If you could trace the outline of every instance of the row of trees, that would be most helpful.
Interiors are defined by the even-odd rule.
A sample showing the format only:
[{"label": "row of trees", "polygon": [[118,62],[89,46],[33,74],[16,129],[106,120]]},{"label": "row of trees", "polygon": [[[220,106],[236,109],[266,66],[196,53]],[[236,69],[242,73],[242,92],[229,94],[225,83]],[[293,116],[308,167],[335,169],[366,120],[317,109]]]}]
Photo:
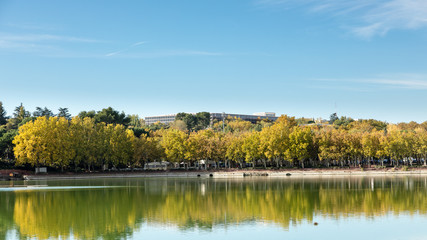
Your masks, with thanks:
[{"label": "row of trees", "polygon": [[28,122],[19,128],[19,134],[14,138],[13,142],[15,145],[14,151],[17,164],[30,164],[34,166],[49,166],[64,169],[72,166],[76,169],[81,166],[85,167],[89,170],[93,167],[101,167],[106,164],[110,164],[114,166],[131,164],[133,156],[134,133],[130,130],[119,124],[115,125],[111,124],[97,123],[91,118],[86,118],[82,119],[78,117],[68,120],[62,117],[39,117],[34,121]]},{"label": "row of trees", "polygon": [[[12,141],[18,133],[18,128],[28,122],[31,122],[37,119],[37,117],[47,117],[45,118],[56,117],[64,118],[67,120],[71,120],[72,116],[69,112],[68,108],[59,108],[56,113],[46,107],[36,107],[35,111],[32,113],[26,109],[22,103],[16,107],[10,116],[8,116],[6,111],[3,106],[2,102],[0,100],[0,168],[14,167],[15,161],[15,156],[13,151],[14,145]],[[78,114],[82,119],[86,117],[92,118],[96,123],[115,124],[120,124],[127,128],[131,128],[136,136],[146,133],[150,130],[144,128],[144,123],[142,119],[140,119],[138,115],[127,115],[123,112],[117,111],[110,107],[102,109],[101,111],[83,111]]]},{"label": "row of trees", "polygon": [[[317,125],[299,126],[294,118],[282,116],[276,122],[257,131],[250,127],[240,128],[248,124],[240,120],[234,121],[235,127],[233,131],[226,132],[209,129],[194,131],[185,131],[172,127],[142,134],[138,138],[132,129],[120,124],[107,124],[88,117],[84,118],[76,117],[71,120],[61,117],[40,117],[21,126],[18,134],[13,141],[15,145],[14,151],[18,164],[30,164],[34,166],[49,166],[61,169],[102,169],[106,166],[113,167],[142,167],[146,162],[165,161],[196,167],[200,166],[200,160],[204,160],[204,168],[208,162],[217,167],[244,167],[249,166],[267,168],[295,167],[348,166],[363,166],[373,164],[382,165],[419,164],[427,158],[427,129],[420,126],[414,129],[405,129],[396,125],[389,124],[385,130],[377,129],[377,125],[367,121],[355,121],[345,127],[338,127]],[[385,164],[384,159],[388,160]]]}]

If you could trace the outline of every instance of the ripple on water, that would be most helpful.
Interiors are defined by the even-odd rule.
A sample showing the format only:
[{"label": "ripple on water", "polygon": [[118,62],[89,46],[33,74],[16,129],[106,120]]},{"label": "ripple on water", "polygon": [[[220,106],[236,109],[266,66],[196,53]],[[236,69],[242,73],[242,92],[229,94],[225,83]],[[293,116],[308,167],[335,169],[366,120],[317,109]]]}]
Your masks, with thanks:
[{"label": "ripple on water", "polygon": [[4,187],[0,187],[0,192],[19,191],[26,191],[45,190],[60,190],[79,189],[96,189],[109,188],[118,187],[116,186],[49,186],[43,185],[45,186],[35,185],[32,185],[28,186],[24,186]]}]

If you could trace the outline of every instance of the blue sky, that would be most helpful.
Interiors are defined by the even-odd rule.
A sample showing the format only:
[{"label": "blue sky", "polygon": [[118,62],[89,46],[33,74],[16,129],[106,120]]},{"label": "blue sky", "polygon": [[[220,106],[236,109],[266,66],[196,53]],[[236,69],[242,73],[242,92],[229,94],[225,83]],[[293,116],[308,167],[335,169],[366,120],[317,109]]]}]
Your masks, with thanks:
[{"label": "blue sky", "polygon": [[53,109],[68,107],[73,115],[83,110],[99,110],[109,106],[129,114],[137,114],[142,117],[169,113],[209,111],[214,112],[249,113],[268,111],[299,117],[328,118],[331,113],[358,118],[373,118],[390,122],[415,121],[427,121],[427,2],[423,0],[249,0],[235,1],[226,0],[138,1],[17,1],[1,0],[0,5],[0,98],[9,114],[22,102],[28,110],[34,111],[37,106]]}]

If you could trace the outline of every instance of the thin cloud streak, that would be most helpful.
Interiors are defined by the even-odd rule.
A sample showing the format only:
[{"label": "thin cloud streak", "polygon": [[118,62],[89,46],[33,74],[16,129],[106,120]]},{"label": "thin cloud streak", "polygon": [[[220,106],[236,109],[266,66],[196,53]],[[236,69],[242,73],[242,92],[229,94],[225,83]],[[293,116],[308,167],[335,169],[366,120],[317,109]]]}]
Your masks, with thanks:
[{"label": "thin cloud streak", "polygon": [[89,43],[97,43],[102,41],[92,39],[76,37],[64,36],[48,34],[14,34],[0,33],[0,40],[4,41],[15,42],[33,42],[54,41],[76,42]]},{"label": "thin cloud streak", "polygon": [[145,41],[141,41],[130,45],[130,46],[121,50],[116,51],[105,54],[105,57],[109,57],[114,56],[120,54],[124,52],[126,52],[135,47],[146,43]]},{"label": "thin cloud streak", "polygon": [[109,53],[111,57],[117,55],[118,58],[132,58],[136,59],[153,58],[171,57],[186,56],[221,56],[225,55],[223,53],[215,52],[202,51],[188,50],[172,50],[168,51],[151,52],[143,53],[131,53],[119,54],[115,52]]},{"label": "thin cloud streak", "polygon": [[30,23],[18,23],[20,24],[14,23],[6,23],[1,25],[3,25],[3,26],[15,29],[33,30],[37,30],[50,31],[54,30],[58,28],[58,26],[50,25],[41,25]]},{"label": "thin cloud streak", "polygon": [[427,75],[419,74],[398,74],[394,75],[381,75],[377,77],[369,78],[345,79],[323,78],[313,80],[320,81],[325,81],[334,82],[338,84],[353,83],[362,83],[384,87],[403,89],[423,90],[427,90]]},{"label": "thin cloud streak", "polygon": [[66,43],[80,44],[95,43],[99,43],[104,42],[98,40],[86,38],[74,37],[57,35],[47,34],[12,34],[8,33],[0,32],[0,49],[7,51],[13,52],[30,53],[53,53],[57,51],[62,51],[60,46]]},{"label": "thin cloud streak", "polygon": [[395,29],[401,29],[412,30],[427,27],[427,0],[361,0],[357,1],[353,0],[257,0],[254,4],[274,7],[283,6],[288,9],[293,8],[306,8],[309,13],[316,14],[330,14],[335,17],[340,18],[340,22],[344,22],[353,34],[364,39],[369,39],[375,36],[382,36]]}]

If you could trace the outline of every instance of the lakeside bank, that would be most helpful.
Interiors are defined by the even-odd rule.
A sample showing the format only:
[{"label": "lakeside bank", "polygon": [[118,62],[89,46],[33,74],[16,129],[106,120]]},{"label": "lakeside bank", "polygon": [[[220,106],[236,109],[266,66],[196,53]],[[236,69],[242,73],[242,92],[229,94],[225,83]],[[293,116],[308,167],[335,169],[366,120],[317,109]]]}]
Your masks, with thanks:
[{"label": "lakeside bank", "polygon": [[418,168],[416,169],[403,170],[385,169],[369,169],[365,170],[355,169],[325,169],[307,169],[303,170],[299,169],[269,170],[243,170],[221,171],[169,171],[147,172],[132,172],[120,173],[116,172],[102,173],[84,173],[76,174],[72,173],[62,174],[25,175],[24,176],[24,180],[33,180],[84,179],[109,178],[154,178],[158,177],[175,178],[249,178],[254,177],[277,178],[313,177],[331,177],[360,176],[408,176],[427,175],[427,168]]}]

